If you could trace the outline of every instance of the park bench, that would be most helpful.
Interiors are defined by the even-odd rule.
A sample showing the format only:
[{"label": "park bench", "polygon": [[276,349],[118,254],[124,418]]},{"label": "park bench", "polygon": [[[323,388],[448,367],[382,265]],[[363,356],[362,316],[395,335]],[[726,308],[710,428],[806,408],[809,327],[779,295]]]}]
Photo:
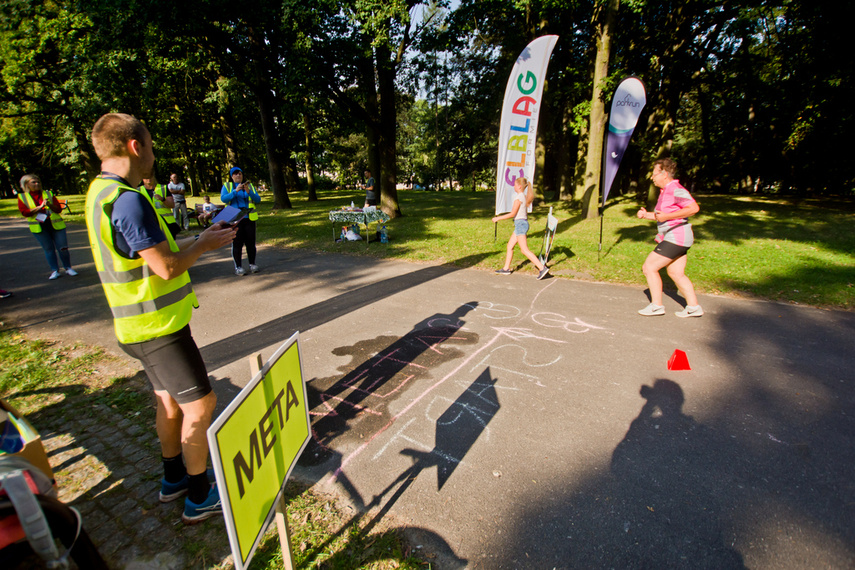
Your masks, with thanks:
[{"label": "park bench", "polygon": [[[188,211],[188,218],[195,219],[201,228],[206,228],[211,224],[208,222],[204,222],[200,219],[199,215],[203,213],[203,203],[196,203],[194,209]],[[214,204],[215,210],[214,208],[213,216],[216,216],[225,206]]]}]

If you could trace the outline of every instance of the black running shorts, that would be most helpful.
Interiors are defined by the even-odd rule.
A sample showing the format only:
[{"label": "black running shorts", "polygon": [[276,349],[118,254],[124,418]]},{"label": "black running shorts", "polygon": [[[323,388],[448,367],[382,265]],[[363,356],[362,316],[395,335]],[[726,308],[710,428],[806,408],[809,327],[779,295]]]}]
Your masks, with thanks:
[{"label": "black running shorts", "polygon": [[683,246],[679,246],[670,242],[664,241],[658,243],[653,251],[658,254],[670,259],[674,260],[684,255],[686,255],[690,248]]},{"label": "black running shorts", "polygon": [[128,344],[119,343],[120,347],[129,355],[141,361],[150,382],[156,391],[165,391],[180,404],[190,403],[202,398],[212,391],[205,364],[188,326],[175,333],[140,343]]}]

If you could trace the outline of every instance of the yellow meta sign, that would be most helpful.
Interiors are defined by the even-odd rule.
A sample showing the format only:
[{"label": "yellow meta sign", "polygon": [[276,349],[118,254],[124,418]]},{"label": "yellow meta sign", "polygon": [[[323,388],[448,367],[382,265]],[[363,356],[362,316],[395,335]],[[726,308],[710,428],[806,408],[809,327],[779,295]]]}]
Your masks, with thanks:
[{"label": "yellow meta sign", "polygon": [[252,380],[208,429],[208,439],[236,568],[245,568],[273,515],[274,507],[296,461],[309,439],[310,429],[305,383],[302,372],[298,339],[296,334],[283,344]]}]

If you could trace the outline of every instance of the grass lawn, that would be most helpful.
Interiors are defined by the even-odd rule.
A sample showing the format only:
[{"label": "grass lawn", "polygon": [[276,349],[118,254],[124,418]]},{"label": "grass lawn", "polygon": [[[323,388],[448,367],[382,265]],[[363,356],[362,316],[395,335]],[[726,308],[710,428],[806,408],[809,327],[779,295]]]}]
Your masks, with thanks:
[{"label": "grass lawn", "polygon": [[[687,272],[699,293],[724,294],[850,310],[855,309],[855,233],[852,229],[855,202],[832,198],[796,201],[782,198],[697,195],[702,211],[692,218],[697,243],[690,251]],[[400,191],[399,199],[403,217],[389,221],[390,243],[367,246],[364,242],[336,243],[327,212],[363,199],[357,191],[321,191],[319,201],[307,202],[305,191],[288,195],[294,208],[272,211],[273,194],[263,195],[258,226],[259,242],[282,246],[427,263],[440,263],[491,270],[501,267],[512,223],[499,223],[496,239],[492,218],[495,198],[493,193]],[[529,246],[536,254],[541,247],[549,206],[560,221],[549,263],[553,276],[646,286],[639,266],[654,245],[655,224],[636,219],[637,204],[628,197],[612,200],[604,214],[602,251],[598,253],[599,219],[583,220],[577,210],[569,210],[563,202],[538,203],[530,219]],[[67,196],[74,214],[65,216],[69,221],[83,223],[83,196]],[[534,267],[516,251],[514,269],[534,274]],[[18,215],[15,200],[0,200],[0,215]],[[190,207],[202,197],[188,198]],[[219,204],[219,196],[212,196],[212,201]],[[666,276],[666,287],[674,288]]]}]

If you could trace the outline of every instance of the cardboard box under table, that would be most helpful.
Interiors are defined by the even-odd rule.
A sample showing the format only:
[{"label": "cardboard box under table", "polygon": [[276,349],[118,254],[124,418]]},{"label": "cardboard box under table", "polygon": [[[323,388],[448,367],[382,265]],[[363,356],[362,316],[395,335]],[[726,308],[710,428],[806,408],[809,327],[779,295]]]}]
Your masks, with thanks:
[{"label": "cardboard box under table", "polygon": [[386,213],[378,209],[354,209],[352,210],[334,210],[329,212],[329,218],[332,224],[333,236],[334,241],[339,235],[336,231],[336,224],[344,225],[355,224],[366,227],[364,236],[366,243],[370,242],[370,237],[369,224],[375,223],[376,224],[387,222],[390,218]]}]

